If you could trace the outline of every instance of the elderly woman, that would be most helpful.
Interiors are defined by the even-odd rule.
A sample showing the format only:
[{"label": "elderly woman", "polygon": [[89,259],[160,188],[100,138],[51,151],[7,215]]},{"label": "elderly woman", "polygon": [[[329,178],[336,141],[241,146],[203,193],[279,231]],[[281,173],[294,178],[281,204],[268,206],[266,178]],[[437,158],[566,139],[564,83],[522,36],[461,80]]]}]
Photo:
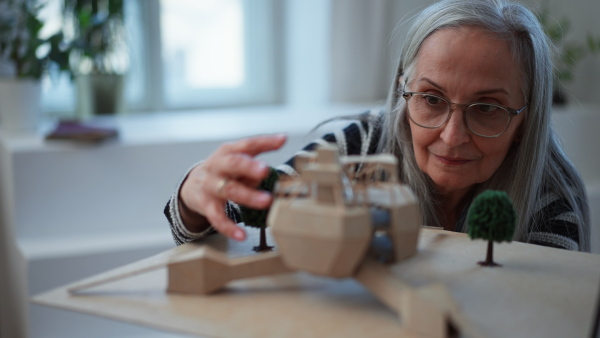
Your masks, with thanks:
[{"label": "elderly woman", "polygon": [[[551,124],[552,67],[549,41],[534,15],[521,5],[502,0],[447,0],[430,6],[417,16],[408,32],[384,112],[364,113],[343,130],[328,135],[304,148],[309,151],[321,142],[336,142],[343,154],[393,153],[399,160],[399,178],[413,189],[419,199],[425,225],[466,232],[466,210],[475,196],[486,189],[502,190],[508,193],[516,208],[518,219],[515,240],[566,249],[589,251],[589,217],[586,197],[581,179],[561,148]],[[199,238],[214,230],[234,239],[243,240],[246,233],[235,223],[241,221],[238,204],[257,209],[268,208],[272,200],[271,194],[255,189],[269,172],[268,165],[252,157],[262,152],[279,149],[285,141],[284,134],[244,139],[222,145],[208,158],[189,172],[165,208],[177,244]],[[284,174],[297,175],[291,160],[278,168]]]}]

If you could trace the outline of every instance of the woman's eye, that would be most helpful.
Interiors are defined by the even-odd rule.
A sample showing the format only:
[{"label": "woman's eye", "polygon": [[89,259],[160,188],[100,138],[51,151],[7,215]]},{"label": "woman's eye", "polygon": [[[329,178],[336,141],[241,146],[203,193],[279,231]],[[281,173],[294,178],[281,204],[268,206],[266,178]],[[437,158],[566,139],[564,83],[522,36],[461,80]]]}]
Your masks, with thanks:
[{"label": "woman's eye", "polygon": [[432,105],[436,105],[442,103],[442,101],[440,98],[433,96],[425,95],[424,97],[428,104]]},{"label": "woman's eye", "polygon": [[498,109],[498,108],[492,105],[480,104],[478,104],[477,107],[478,111],[485,113],[491,113]]}]

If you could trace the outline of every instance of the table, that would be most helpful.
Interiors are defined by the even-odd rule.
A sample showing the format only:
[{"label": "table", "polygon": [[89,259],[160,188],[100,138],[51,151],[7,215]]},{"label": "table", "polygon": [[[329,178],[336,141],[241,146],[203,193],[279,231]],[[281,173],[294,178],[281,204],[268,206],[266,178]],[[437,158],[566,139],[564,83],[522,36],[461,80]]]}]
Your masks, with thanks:
[{"label": "table", "polygon": [[[201,336],[224,337],[413,337],[402,328],[399,318],[353,279],[331,279],[298,272],[231,282],[222,292],[204,296],[166,293],[166,268],[164,268],[94,287],[73,296],[66,289],[79,283],[64,286],[33,298],[35,303],[91,314],[170,331]],[[479,240],[472,241],[464,234],[423,228],[420,235],[417,255],[391,267],[394,274],[416,288],[438,282],[446,286],[465,316],[482,335],[488,337],[589,337],[599,295],[600,277],[600,256],[515,242],[495,244],[495,260],[504,266],[500,268],[479,267],[476,262],[484,259],[487,242]],[[199,242],[189,243],[156,256],[117,269],[125,273],[159,260],[210,245],[234,257],[251,254],[256,238],[240,243],[227,240],[220,236],[214,236]]]}]

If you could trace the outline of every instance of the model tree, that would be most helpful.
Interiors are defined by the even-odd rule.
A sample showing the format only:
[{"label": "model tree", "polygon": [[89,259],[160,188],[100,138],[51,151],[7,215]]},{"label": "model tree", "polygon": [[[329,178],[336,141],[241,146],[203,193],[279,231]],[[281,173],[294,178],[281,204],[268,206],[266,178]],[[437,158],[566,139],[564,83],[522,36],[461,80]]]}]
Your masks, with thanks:
[{"label": "model tree", "polygon": [[[254,227],[260,229],[260,241],[259,245],[254,247],[253,250],[259,252],[272,250],[273,246],[267,245],[266,234],[266,221],[268,213],[268,210],[262,210],[252,209],[244,206],[240,206],[242,218],[246,226]],[[279,177],[278,173],[274,168],[270,168],[269,175],[262,181],[258,187],[258,189],[272,192]]]},{"label": "model tree", "polygon": [[468,224],[468,234],[471,239],[481,238],[488,241],[486,260],[478,263],[483,266],[501,266],[493,261],[493,242],[512,241],[514,233],[516,221],[516,212],[510,199],[504,191],[486,190],[474,199],[469,209],[467,218]]}]

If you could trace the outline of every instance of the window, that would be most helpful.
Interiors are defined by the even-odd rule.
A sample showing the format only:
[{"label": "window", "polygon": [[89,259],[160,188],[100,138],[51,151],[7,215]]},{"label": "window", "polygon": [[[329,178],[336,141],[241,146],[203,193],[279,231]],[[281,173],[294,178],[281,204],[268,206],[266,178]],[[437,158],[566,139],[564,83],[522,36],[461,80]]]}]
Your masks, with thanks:
[{"label": "window", "polygon": [[[125,5],[129,52],[131,61],[126,83],[126,105],[128,111],[166,110],[250,104],[269,104],[277,101],[274,35],[274,0],[126,0]],[[74,110],[76,90],[67,75],[54,79],[44,79],[44,110],[52,112],[60,111],[69,112]],[[54,32],[60,27],[61,0],[51,0],[44,10],[47,34]]]},{"label": "window", "polygon": [[160,9],[164,95],[165,108],[181,108],[199,106],[213,106],[269,102],[274,101],[274,80],[272,52],[272,14],[269,7],[269,1],[219,0],[161,0]]},{"label": "window", "polygon": [[[75,105],[74,98],[74,90],[72,86],[68,75],[61,73],[59,77],[50,78],[46,76],[42,79],[43,93],[43,97],[42,104],[45,111],[63,111],[72,110]],[[62,5],[62,1],[58,0],[52,0],[47,2],[40,13],[40,19],[44,22],[44,26],[40,34],[43,38],[47,38],[61,29],[62,22],[61,17]]]}]

